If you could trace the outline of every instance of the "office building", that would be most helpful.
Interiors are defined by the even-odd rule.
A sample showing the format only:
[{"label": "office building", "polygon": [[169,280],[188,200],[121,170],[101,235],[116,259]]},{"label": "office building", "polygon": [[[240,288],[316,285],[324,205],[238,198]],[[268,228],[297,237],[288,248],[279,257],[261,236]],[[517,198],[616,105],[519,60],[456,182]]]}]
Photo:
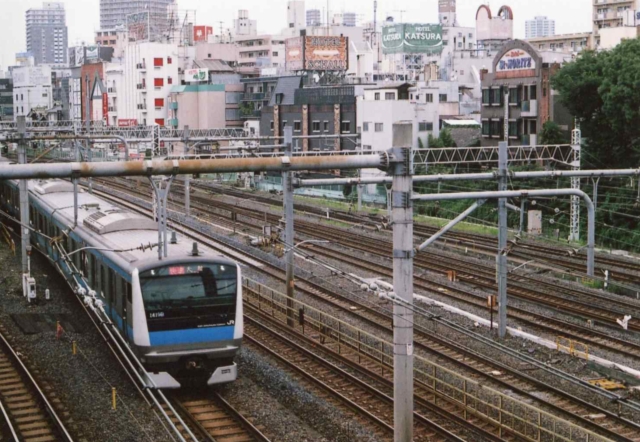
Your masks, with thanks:
[{"label": "office building", "polygon": [[[238,10],[238,18],[233,20],[234,26],[234,37],[240,37],[253,36],[257,35],[257,21],[249,19],[249,10]],[[220,31],[222,34],[222,29]]]},{"label": "office building", "polygon": [[149,16],[148,20],[150,29],[149,35],[149,39],[153,41],[159,41],[169,31],[170,25],[169,15],[172,7],[175,8],[176,0],[100,0],[100,29],[110,30],[122,25],[127,26],[127,16],[137,13],[149,12]]},{"label": "office building", "polygon": [[306,11],[306,19],[307,27],[320,26],[322,23],[322,14],[320,10],[318,9],[311,9]]},{"label": "office building", "polygon": [[65,11],[63,3],[53,2],[44,2],[42,8],[38,9],[29,9],[26,13],[26,35],[27,51],[32,53],[36,64],[53,64],[62,65],[67,63],[68,33],[66,23]]},{"label": "office building", "polygon": [[548,19],[546,16],[539,16],[531,20],[527,20],[525,23],[525,37],[526,39],[542,37],[546,37],[555,35],[555,20]]},{"label": "office building", "polygon": [[456,0],[439,0],[438,4],[439,16],[439,23],[445,26],[457,26],[456,9]]}]

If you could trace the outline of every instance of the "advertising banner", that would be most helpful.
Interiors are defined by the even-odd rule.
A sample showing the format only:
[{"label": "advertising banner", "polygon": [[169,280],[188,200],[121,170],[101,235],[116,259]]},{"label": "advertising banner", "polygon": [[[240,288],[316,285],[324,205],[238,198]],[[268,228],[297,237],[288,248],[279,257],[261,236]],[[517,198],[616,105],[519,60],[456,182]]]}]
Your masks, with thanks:
[{"label": "advertising banner", "polygon": [[348,38],[343,36],[339,37],[321,36],[308,36],[304,38],[304,70],[334,71],[344,71],[348,70]]},{"label": "advertising banner", "polygon": [[204,82],[208,81],[208,71],[205,69],[189,69],[185,70],[185,74],[184,80],[187,82]]},{"label": "advertising banner", "polygon": [[99,46],[95,45],[91,46],[87,46],[85,52],[85,59],[86,61],[93,60],[97,60],[99,57]]},{"label": "advertising banner", "polygon": [[134,127],[138,125],[138,123],[137,119],[118,119],[117,121],[118,127]]},{"label": "advertising banner", "polygon": [[535,60],[533,58],[529,53],[521,49],[513,49],[505,53],[496,65],[495,70],[497,72],[508,72],[528,70],[535,70],[536,66]]},{"label": "advertising banner", "polygon": [[105,120],[107,127],[109,122],[108,115],[108,94],[103,92],[102,97],[102,103],[103,119]]},{"label": "advertising banner", "polygon": [[52,83],[51,78],[51,68],[46,66],[33,66],[31,67],[23,67],[14,69],[12,75],[14,87],[41,86],[51,86]]},{"label": "advertising banner", "polygon": [[149,39],[149,12],[145,11],[127,15],[127,29],[129,36],[129,41],[144,41]]},{"label": "advertising banner", "polygon": [[443,45],[442,38],[442,26],[439,24],[398,24],[390,26],[383,27],[382,38],[383,54],[395,54],[399,53],[412,54],[438,54],[442,52]]},{"label": "advertising banner", "polygon": [[213,34],[213,28],[210,26],[194,26],[194,41],[197,42],[205,42],[207,41],[209,36]]}]

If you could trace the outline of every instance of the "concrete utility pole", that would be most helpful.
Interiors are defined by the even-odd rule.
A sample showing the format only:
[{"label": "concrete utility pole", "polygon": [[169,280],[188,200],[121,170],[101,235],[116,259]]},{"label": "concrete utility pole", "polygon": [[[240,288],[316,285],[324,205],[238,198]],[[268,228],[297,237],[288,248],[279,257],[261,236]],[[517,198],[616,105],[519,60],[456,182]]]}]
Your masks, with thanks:
[{"label": "concrete utility pole", "polygon": [[[27,247],[30,243],[30,231],[27,227],[30,225],[29,214],[28,187],[28,180],[22,179],[19,183],[19,201],[20,211],[21,233],[21,246],[22,268],[22,273],[26,274],[29,270]],[[20,141],[18,145],[18,162],[21,164],[27,164],[26,141]],[[26,132],[26,120],[25,116],[17,116],[17,128],[19,136],[24,137]]]},{"label": "concrete utility pole", "polygon": [[[499,336],[502,340],[506,335],[507,307],[507,259],[506,252],[508,237],[508,233],[507,218],[508,214],[507,209],[507,198],[501,198],[498,200],[499,220],[499,227],[497,265],[497,276],[499,308]],[[507,170],[507,142],[499,142],[499,178],[498,191],[506,191],[508,183]]]},{"label": "concrete utility pole", "polygon": [[393,312],[394,366],[394,442],[413,441],[413,309],[413,258],[414,254],[413,239],[413,222],[412,181],[413,169],[411,148],[413,128],[412,123],[398,123],[393,125],[392,172],[393,176],[392,199],[393,243],[393,283],[395,296],[399,301],[394,302]]},{"label": "concrete utility pole", "polygon": [[[286,285],[287,305],[288,309],[287,314],[287,324],[292,328],[294,324],[293,304],[294,294],[294,218],[293,177],[291,171],[282,171],[283,196],[285,224],[285,234],[284,239],[286,250]],[[286,126],[284,130],[285,152],[285,156],[292,156],[293,126]]]}]

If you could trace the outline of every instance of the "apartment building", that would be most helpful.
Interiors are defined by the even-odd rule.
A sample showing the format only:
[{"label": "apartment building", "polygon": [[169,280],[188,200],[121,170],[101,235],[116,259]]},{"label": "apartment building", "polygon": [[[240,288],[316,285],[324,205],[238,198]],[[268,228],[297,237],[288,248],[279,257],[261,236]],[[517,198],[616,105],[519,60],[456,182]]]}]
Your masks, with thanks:
[{"label": "apartment building", "polygon": [[27,51],[32,53],[36,64],[50,64],[63,65],[67,63],[68,37],[64,4],[57,2],[44,2],[42,8],[38,9],[34,8],[26,10],[26,37]]},{"label": "apartment building", "polygon": [[51,108],[53,104],[52,77],[51,68],[48,66],[34,66],[30,67],[19,67],[14,69],[12,73],[13,83],[13,93],[14,97],[13,104],[14,108],[13,112],[14,118],[18,116],[27,116],[35,109],[45,112]]},{"label": "apartment building", "polygon": [[169,30],[169,13],[170,7],[175,7],[177,1],[173,0],[100,0],[100,29],[110,30],[122,25],[126,25],[128,15],[140,12],[149,12],[150,32],[150,39],[153,41],[158,40]]},{"label": "apartment building", "polygon": [[593,34],[598,36],[601,29],[623,27],[628,22],[630,18],[633,18],[637,10],[640,9],[638,0],[592,0],[593,4]]},{"label": "apartment building", "polygon": [[261,68],[274,68],[285,67],[285,40],[283,36],[261,35],[256,36],[242,36],[237,38],[236,42],[238,54],[237,63],[239,73],[245,75],[259,75]]},{"label": "apartment building", "polygon": [[525,38],[528,39],[540,37],[546,37],[550,36],[555,35],[555,20],[548,19],[548,17],[544,16],[538,16],[531,20],[525,20]]}]

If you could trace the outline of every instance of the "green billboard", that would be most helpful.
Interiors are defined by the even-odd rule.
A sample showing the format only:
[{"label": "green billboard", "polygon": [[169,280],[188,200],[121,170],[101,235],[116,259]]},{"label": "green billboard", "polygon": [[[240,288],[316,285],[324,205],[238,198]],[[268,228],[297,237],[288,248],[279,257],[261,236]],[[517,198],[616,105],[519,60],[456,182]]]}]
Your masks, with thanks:
[{"label": "green billboard", "polygon": [[383,54],[411,53],[436,54],[441,53],[443,45],[442,40],[442,26],[439,24],[397,24],[383,27],[382,38]]}]

